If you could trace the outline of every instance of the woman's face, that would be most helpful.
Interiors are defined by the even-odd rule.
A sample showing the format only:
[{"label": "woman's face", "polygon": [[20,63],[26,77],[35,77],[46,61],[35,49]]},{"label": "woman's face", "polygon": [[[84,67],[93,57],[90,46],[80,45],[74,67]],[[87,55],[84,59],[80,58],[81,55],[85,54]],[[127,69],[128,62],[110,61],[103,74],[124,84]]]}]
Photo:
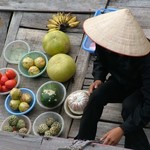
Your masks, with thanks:
[{"label": "woman's face", "polygon": [[117,56],[117,55],[122,57],[126,56],[125,55],[118,53],[112,52],[114,51],[109,50],[104,47],[103,47],[100,45],[96,44],[96,50],[108,51],[106,52],[109,53]]}]

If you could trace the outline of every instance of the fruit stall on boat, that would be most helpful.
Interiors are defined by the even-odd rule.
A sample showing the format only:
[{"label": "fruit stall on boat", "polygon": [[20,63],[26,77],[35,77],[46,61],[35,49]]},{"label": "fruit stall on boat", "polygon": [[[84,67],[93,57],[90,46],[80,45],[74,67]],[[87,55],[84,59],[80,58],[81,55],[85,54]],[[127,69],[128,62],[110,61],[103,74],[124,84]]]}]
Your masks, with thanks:
[{"label": "fruit stall on boat", "polygon": [[[33,99],[35,99],[35,103],[32,103],[33,108],[29,111],[21,111],[21,114],[28,117],[24,119],[28,122],[28,128],[31,126],[30,134],[18,134],[18,131],[13,133],[0,131],[0,144],[1,149],[7,149],[12,148],[16,150],[21,149],[42,149],[49,149],[53,150],[70,146],[75,144],[73,139],[77,134],[82,113],[81,108],[86,104],[86,100],[82,103],[82,107],[78,107],[78,112],[73,105],[74,101],[70,99],[70,106],[67,105],[66,99],[71,97],[68,96],[78,90],[86,91],[91,83],[93,82],[92,71],[92,63],[94,59],[94,43],[85,35],[82,27],[84,20],[94,15],[99,15],[100,11],[98,10],[105,8],[107,1],[103,0],[99,1],[100,0],[89,1],[91,0],[81,1],[77,0],[71,2],[67,0],[63,2],[56,0],[38,2],[35,0],[30,0],[30,2],[23,1],[1,0],[0,5],[0,31],[1,35],[0,40],[0,52],[1,56],[0,61],[0,68],[14,68],[20,75],[15,77],[16,82],[12,85],[7,83],[7,86],[13,88],[15,87],[23,91],[29,89],[34,93]],[[115,9],[124,8],[130,8],[133,13],[138,20],[148,38],[150,38],[150,21],[149,17],[150,11],[150,4],[149,0],[140,1],[128,0],[124,2],[117,0],[115,1],[110,1],[107,11],[115,11]],[[120,114],[121,104],[108,104],[105,108],[102,117],[99,121],[97,135],[98,138],[110,129],[119,125],[123,121]],[[42,121],[37,117],[46,112],[52,112],[54,118],[58,119],[62,123],[63,121],[63,131],[59,132],[62,134],[57,133],[58,136],[45,137],[37,135],[37,125]],[[66,42],[70,42],[66,48],[58,51],[66,54],[59,54],[55,60],[51,59],[55,53],[54,51],[49,52],[47,49],[47,38],[55,39],[52,37],[46,37],[49,33],[61,29],[67,36],[62,35]],[[10,52],[6,52],[5,56],[4,51],[9,43],[13,41],[17,41],[17,40],[26,42],[30,49],[24,53],[24,57],[30,56],[33,60],[26,60],[31,63],[26,65],[30,65],[25,67],[26,59],[23,60],[23,56],[21,52],[22,61],[17,62],[21,55],[17,52],[10,55]],[[11,115],[18,115],[13,112],[8,111],[12,108],[8,107],[10,103],[9,91],[8,93],[0,95],[0,126],[4,121],[8,122],[8,120],[4,120]],[[79,146],[87,145],[86,149],[98,149],[119,150],[123,149],[124,137],[116,147],[103,145],[95,141],[91,144],[89,140],[87,143],[75,143]],[[65,92],[65,97],[56,108],[53,104],[57,103],[58,96],[57,98],[54,91],[55,85],[51,86],[51,91],[44,90],[45,84],[53,81],[58,81],[61,85],[62,96]],[[29,66],[33,68],[33,63],[40,55],[45,59],[45,63],[50,66],[47,71],[47,66],[41,67],[41,63],[28,72]],[[43,103],[49,105],[46,100],[49,92],[54,103],[51,103],[51,108],[47,108],[47,106],[43,106]],[[147,135],[150,141],[150,126],[148,125],[145,129]],[[60,61],[60,66],[51,67],[56,61]],[[67,61],[69,62],[67,68],[63,68],[61,65]],[[65,71],[65,76],[60,76],[59,73],[54,72]],[[42,102],[40,101],[41,97],[40,93],[44,92]],[[42,129],[43,131],[43,126],[48,129],[48,127],[42,124]],[[42,136],[44,132],[40,130]],[[86,93],[83,92],[84,96],[86,97]],[[53,112],[59,114],[57,115],[53,114]],[[55,44],[55,40],[51,44]],[[19,84],[16,83],[19,79]],[[72,21],[68,21],[72,18]],[[33,124],[35,127],[33,130]]]}]

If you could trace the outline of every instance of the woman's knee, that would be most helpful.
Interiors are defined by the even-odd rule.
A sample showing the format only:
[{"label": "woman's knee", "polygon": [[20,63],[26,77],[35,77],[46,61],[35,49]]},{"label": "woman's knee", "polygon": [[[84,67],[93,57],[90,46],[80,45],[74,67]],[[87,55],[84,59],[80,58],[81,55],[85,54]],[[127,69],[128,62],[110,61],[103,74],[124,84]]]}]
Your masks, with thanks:
[{"label": "woman's knee", "polygon": [[137,106],[137,104],[138,106],[142,98],[140,94],[137,92],[136,92],[126,98],[124,100],[122,106],[122,116],[124,120],[134,111]]},{"label": "woman's knee", "polygon": [[89,101],[90,105],[99,106],[105,106],[107,103],[107,99],[109,98],[105,97],[107,96],[103,94],[103,92],[96,90],[95,89],[91,95],[90,94]]}]

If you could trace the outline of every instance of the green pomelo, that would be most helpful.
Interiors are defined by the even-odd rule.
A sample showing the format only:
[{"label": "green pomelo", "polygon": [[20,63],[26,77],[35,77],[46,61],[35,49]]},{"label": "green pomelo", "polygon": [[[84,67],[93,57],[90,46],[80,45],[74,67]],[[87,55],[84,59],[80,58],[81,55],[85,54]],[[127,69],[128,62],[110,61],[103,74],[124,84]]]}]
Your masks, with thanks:
[{"label": "green pomelo", "polygon": [[49,77],[53,80],[61,82],[64,82],[68,80],[75,74],[76,70],[76,66],[75,62],[72,57],[66,54],[57,54],[50,58],[50,59],[47,66],[47,73]]},{"label": "green pomelo", "polygon": [[46,34],[43,39],[42,44],[44,50],[48,55],[52,56],[59,53],[65,53],[65,54],[69,52],[71,46],[70,41],[70,40],[67,34],[61,31],[57,30],[56,31],[52,31]]}]

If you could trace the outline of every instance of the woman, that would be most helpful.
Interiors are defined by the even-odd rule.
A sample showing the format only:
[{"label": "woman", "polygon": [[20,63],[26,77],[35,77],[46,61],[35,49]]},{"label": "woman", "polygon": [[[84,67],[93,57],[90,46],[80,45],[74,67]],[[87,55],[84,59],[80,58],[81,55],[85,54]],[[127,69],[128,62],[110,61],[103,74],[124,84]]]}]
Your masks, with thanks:
[{"label": "woman", "polygon": [[[110,145],[117,145],[124,134],[125,138],[125,147],[137,150],[150,150],[150,145],[148,140],[142,128],[150,121],[150,52],[150,44],[143,32],[141,28],[136,20],[128,9],[123,9],[117,11],[90,18],[85,21],[83,26],[86,33],[96,44],[96,52],[95,50],[96,59],[94,62],[93,72],[94,80],[89,89],[90,96],[89,101],[85,109],[81,120],[78,134],[74,139],[87,140],[91,140],[95,139],[97,128],[97,124],[102,114],[104,106],[108,103],[122,103],[122,112],[121,112],[124,122],[119,126],[111,130],[101,137],[103,138],[99,139],[105,144]],[[111,75],[106,81],[106,77],[109,73]]]}]

